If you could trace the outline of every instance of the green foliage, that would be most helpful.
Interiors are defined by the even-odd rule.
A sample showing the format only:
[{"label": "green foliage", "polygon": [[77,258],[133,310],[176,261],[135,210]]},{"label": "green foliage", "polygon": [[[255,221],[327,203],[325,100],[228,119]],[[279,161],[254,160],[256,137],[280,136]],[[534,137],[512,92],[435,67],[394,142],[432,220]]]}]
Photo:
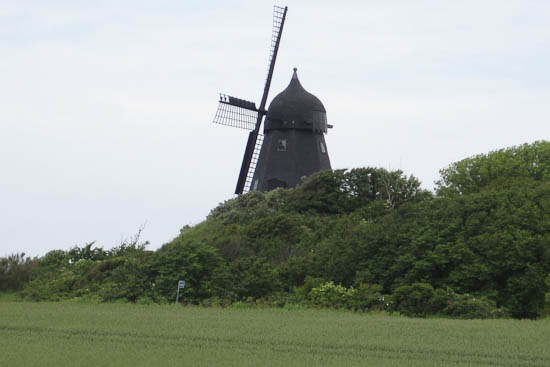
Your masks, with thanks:
[{"label": "green foliage", "polygon": [[509,180],[517,178],[529,178],[539,181],[550,181],[550,142],[542,141],[537,141],[533,143],[503,149],[486,154],[482,154],[453,163],[448,167],[440,171],[441,179],[437,183],[437,191],[439,196],[447,196],[461,194],[469,194],[478,192],[496,181],[501,186],[505,186]]},{"label": "green foliage", "polygon": [[303,286],[303,291],[305,296],[308,296],[312,289],[321,287],[322,285],[326,283],[326,281],[322,278],[310,277],[312,276],[307,275],[305,278]]},{"label": "green foliage", "polygon": [[508,316],[507,310],[501,307],[497,307],[494,301],[485,296],[475,296],[468,294],[459,295],[451,291],[448,294],[447,305],[440,311],[442,314],[461,319],[483,319],[504,318]]},{"label": "green foliage", "polygon": [[154,287],[154,294],[169,300],[175,299],[177,290],[176,286],[178,280],[186,280],[186,286],[180,293],[180,298],[185,302],[197,303],[203,299],[218,295],[224,295],[227,289],[228,277],[227,267],[223,259],[214,247],[181,237],[179,237],[171,243],[164,246],[154,254],[152,262],[148,263],[152,273],[145,277]]},{"label": "green foliage", "polygon": [[16,291],[22,289],[30,279],[33,271],[38,265],[38,260],[25,257],[25,253],[16,253],[4,258],[0,258],[0,292],[5,291]]},{"label": "green foliage", "polygon": [[450,289],[444,290],[440,288],[434,290],[430,284],[422,283],[415,283],[411,285],[401,286],[396,289],[392,295],[393,303],[391,308],[407,316],[425,317],[431,314],[445,315],[453,318],[462,319],[483,319],[504,318],[509,316],[508,310],[501,307],[497,307],[496,302],[485,296],[477,296],[466,293],[462,294],[456,293]]},{"label": "green foliage", "polygon": [[410,269],[404,276],[406,282],[428,280],[437,287],[448,286],[462,293],[472,292],[490,294],[494,293],[496,304],[507,306],[515,317],[535,317],[544,305],[544,295],[549,289],[544,280],[550,271],[549,224],[548,220],[550,212],[550,185],[544,181],[533,188],[526,186],[496,190],[485,190],[481,192],[449,199],[443,198],[429,204],[420,224],[423,232],[411,234],[412,246],[406,253],[412,254],[408,262]]},{"label": "green foliage", "polygon": [[[124,258],[118,257],[99,263],[96,268],[90,269],[90,273],[94,273],[97,268],[99,274],[103,273],[104,277],[100,283],[97,293],[101,296],[104,301],[112,302],[120,299],[124,299],[134,303],[141,297],[155,298],[160,301],[162,297],[155,293],[152,265],[154,255],[149,253],[144,252],[134,256]],[[104,269],[102,273],[100,269]]]},{"label": "green foliage", "polygon": [[323,307],[342,308],[348,305],[358,292],[352,287],[348,289],[340,285],[336,285],[331,280],[319,287],[311,289],[308,295],[309,300],[313,305]]},{"label": "green foliage", "polygon": [[21,292],[21,296],[25,299],[36,301],[57,301],[82,296],[85,290],[79,289],[77,285],[80,277],[77,273],[68,270],[64,270],[51,277],[38,277],[29,282]]},{"label": "green foliage", "polygon": [[62,268],[66,267],[69,263],[69,255],[65,251],[59,250],[52,250],[45,254],[40,260],[40,267],[45,270],[53,270]]},{"label": "green foliage", "polygon": [[353,169],[349,171],[341,170],[317,172],[306,179],[303,184],[299,186],[294,190],[290,191],[289,195],[292,200],[288,205],[293,211],[306,212],[311,211],[322,214],[338,214],[349,213],[369,205],[373,202],[380,202],[387,208],[396,208],[408,201],[431,196],[425,190],[420,189],[420,182],[413,176],[406,177],[401,170],[389,171],[382,168],[375,168],[370,167]]},{"label": "green foliage", "polygon": [[337,285],[330,281],[311,289],[307,294],[307,298],[310,304],[318,307],[331,308],[343,308],[352,310],[369,311],[376,311],[389,310],[392,305],[391,297],[382,294],[382,287],[374,284],[360,284],[359,288],[351,287],[347,288],[341,285]]},{"label": "green foliage", "polygon": [[427,315],[433,312],[433,305],[434,289],[430,284],[422,283],[413,283],[415,284],[401,286],[395,289],[393,293],[392,300],[394,305],[394,309],[404,315],[411,316],[425,317]]},{"label": "green foliage", "polygon": [[292,201],[289,203],[291,210],[299,212],[313,212],[323,214],[339,214],[349,211],[349,202],[347,193],[343,188],[345,185],[345,174],[343,170],[338,170],[334,171],[323,171],[315,173],[306,179],[302,185],[291,193]]},{"label": "green foliage", "polygon": [[390,296],[383,294],[383,290],[380,285],[372,284],[360,284],[351,302],[351,305],[353,309],[365,311],[370,310],[376,310],[378,311],[391,309],[392,305],[392,301]]},{"label": "green foliage", "polygon": [[550,290],[550,183],[548,169],[550,142],[537,142],[463,160],[444,169],[435,196],[421,188],[418,180],[401,172],[369,167],[356,169],[317,172],[294,189],[277,189],[267,193],[252,192],[227,201],[211,211],[206,221],[193,227],[184,227],[178,237],[155,252],[145,250],[146,243],[139,243],[139,235],[109,251],[93,247],[93,242],[67,251],[52,251],[40,259],[30,261],[0,259],[0,285],[5,288],[9,278],[12,289],[26,285],[20,293],[24,298],[36,300],[95,299],[112,302],[124,299],[129,302],[174,302],[177,280],[185,280],[187,284],[180,297],[183,303],[223,305],[238,301],[248,304],[280,306],[300,304],[361,310],[393,310],[401,314],[422,317],[433,314],[461,317],[487,318],[508,315],[518,318],[536,318],[547,314],[546,295]]},{"label": "green foliage", "polygon": [[212,210],[207,219],[210,221],[214,221],[224,225],[228,225],[238,223],[243,223],[251,220],[263,218],[271,214],[275,213],[289,201],[289,190],[277,189],[266,193],[256,191],[252,191],[244,195],[240,195],[233,199],[227,201]]},{"label": "green foliage", "polygon": [[231,263],[229,267],[230,281],[228,288],[241,300],[248,298],[255,299],[265,297],[279,289],[279,283],[276,271],[268,262],[261,258],[253,257],[243,257]]},{"label": "green foliage", "polygon": [[92,248],[96,241],[94,241],[87,244],[81,248],[75,245],[71,250],[68,251],[67,255],[70,263],[75,263],[81,260],[88,260],[93,261],[102,260],[107,257],[108,253],[101,248],[96,247]]},{"label": "green foliage", "polygon": [[346,181],[348,194],[352,197],[352,206],[354,210],[376,202],[382,202],[389,208],[395,208],[406,202],[419,198],[423,198],[431,196],[427,192],[420,187],[420,181],[413,176],[406,177],[401,170],[389,171],[382,168],[369,168],[351,169],[346,175]]}]

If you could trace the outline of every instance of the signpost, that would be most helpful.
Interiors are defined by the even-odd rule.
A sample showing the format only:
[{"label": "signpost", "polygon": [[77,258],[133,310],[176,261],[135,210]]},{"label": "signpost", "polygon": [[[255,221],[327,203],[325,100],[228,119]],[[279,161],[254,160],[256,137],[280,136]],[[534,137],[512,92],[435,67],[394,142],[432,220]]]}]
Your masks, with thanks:
[{"label": "signpost", "polygon": [[178,283],[177,294],[176,299],[176,303],[178,303],[179,299],[179,295],[180,289],[186,288],[185,287],[185,281],[179,280]]}]

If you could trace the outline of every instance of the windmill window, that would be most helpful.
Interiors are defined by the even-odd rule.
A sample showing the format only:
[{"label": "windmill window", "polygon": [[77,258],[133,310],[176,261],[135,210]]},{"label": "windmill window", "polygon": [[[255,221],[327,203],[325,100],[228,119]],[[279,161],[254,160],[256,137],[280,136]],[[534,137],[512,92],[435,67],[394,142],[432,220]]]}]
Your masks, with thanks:
[{"label": "windmill window", "polygon": [[285,139],[279,139],[277,145],[277,151],[287,151],[287,140]]},{"label": "windmill window", "polygon": [[320,148],[322,153],[326,153],[326,148],[324,142],[321,141],[320,144]]}]

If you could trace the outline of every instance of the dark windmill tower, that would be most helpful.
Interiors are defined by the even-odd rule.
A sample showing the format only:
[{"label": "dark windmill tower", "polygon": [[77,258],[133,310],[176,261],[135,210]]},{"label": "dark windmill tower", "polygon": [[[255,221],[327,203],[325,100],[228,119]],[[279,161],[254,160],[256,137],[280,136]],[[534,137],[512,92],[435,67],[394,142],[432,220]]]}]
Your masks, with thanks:
[{"label": "dark windmill tower", "polygon": [[289,86],[274,98],[268,109],[264,129],[264,138],[258,161],[252,182],[252,190],[268,191],[280,187],[286,188],[295,186],[301,182],[301,178],[321,170],[331,169],[329,158],[324,137],[328,127],[325,108],[319,99],[305,90],[298,79],[296,67]]},{"label": "dark windmill tower", "polygon": [[[278,187],[293,187],[301,182],[301,178],[318,171],[331,168],[325,141],[324,135],[331,126],[327,124],[326,111],[319,99],[305,90],[300,83],[295,69],[289,86],[272,100],[267,112],[265,108],[287,11],[287,8],[274,6],[272,41],[269,58],[267,79],[260,105],[257,109],[255,103],[226,95],[220,93],[220,102],[214,119],[214,123],[252,130],[249,135],[235,193],[239,194],[252,190],[268,191]],[[264,135],[260,133],[260,128],[265,115]]]}]

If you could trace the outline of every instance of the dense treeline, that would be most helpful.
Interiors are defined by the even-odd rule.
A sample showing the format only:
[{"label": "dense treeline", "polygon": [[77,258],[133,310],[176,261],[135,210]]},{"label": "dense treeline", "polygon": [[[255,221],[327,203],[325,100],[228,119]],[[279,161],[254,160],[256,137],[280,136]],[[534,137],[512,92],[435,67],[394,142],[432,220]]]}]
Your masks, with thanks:
[{"label": "dense treeline", "polygon": [[275,305],[295,304],[356,309],[394,310],[409,315],[445,314],[455,317],[496,317],[509,314],[515,317],[538,317],[545,313],[546,298],[550,285],[550,142],[536,142],[466,159],[443,169],[434,193],[424,190],[415,177],[379,168],[367,168],[318,172],[295,189],[279,189],[266,193],[252,192],[228,201],[213,209],[205,221],[193,227],[184,227],[179,236],[156,251],[147,251],[137,237],[107,252],[90,244],[67,251],[54,250],[37,260],[14,256],[0,260],[0,290],[17,290],[22,299],[53,300],[81,297],[100,301],[169,302],[175,298],[177,279],[186,280],[188,286],[181,292],[184,303],[223,304],[238,302],[263,303]]}]

